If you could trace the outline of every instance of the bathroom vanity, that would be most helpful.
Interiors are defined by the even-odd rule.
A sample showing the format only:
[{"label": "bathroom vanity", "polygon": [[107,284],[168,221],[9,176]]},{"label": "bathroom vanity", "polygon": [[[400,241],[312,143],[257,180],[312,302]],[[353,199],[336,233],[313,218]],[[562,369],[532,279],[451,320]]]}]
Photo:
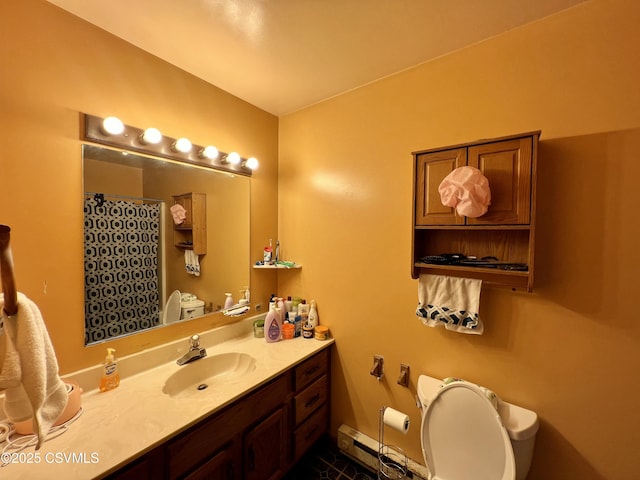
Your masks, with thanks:
[{"label": "bathroom vanity", "polygon": [[291,368],[267,384],[253,391],[222,410],[211,415],[105,478],[122,480],[161,479],[237,479],[258,480],[280,478],[328,428],[329,368],[330,350],[325,349],[310,358]]},{"label": "bathroom vanity", "polygon": [[[298,338],[272,343],[253,336],[253,316],[236,323],[200,333],[200,343],[207,351],[206,357],[180,367],[176,362],[190,347],[187,337],[117,360],[122,379],[118,388],[102,393],[97,390],[101,366],[73,373],[65,378],[81,386],[83,412],[62,435],[49,437],[38,452],[31,447],[16,455],[10,465],[2,467],[0,475],[16,480],[63,478],[67,480],[102,479],[244,479],[255,480],[280,478],[328,429],[330,388],[330,350],[334,341]],[[237,367],[235,360],[248,358],[252,361]],[[218,361],[229,364],[221,369],[215,366]]]}]

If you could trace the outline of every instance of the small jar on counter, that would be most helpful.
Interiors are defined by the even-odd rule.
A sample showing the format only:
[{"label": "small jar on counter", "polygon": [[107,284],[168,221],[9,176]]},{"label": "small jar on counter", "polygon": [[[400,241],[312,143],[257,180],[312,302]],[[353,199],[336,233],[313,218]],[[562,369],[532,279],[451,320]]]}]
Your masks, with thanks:
[{"label": "small jar on counter", "polygon": [[264,338],[264,320],[257,320],[253,322],[254,336],[257,338]]},{"label": "small jar on counter", "polygon": [[327,326],[321,325],[319,325],[315,327],[315,339],[323,341],[328,340],[329,336],[329,330]]}]

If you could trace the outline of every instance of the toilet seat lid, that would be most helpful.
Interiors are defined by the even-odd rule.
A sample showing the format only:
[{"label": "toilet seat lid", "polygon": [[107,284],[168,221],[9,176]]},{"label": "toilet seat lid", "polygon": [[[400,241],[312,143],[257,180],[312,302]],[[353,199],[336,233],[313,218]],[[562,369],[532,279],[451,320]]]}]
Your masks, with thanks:
[{"label": "toilet seat lid", "polygon": [[169,297],[165,306],[163,313],[163,319],[162,323],[166,325],[174,322],[180,319],[181,311],[181,294],[179,290],[174,290]]},{"label": "toilet seat lid", "polygon": [[497,411],[479,386],[461,380],[443,386],[428,406],[422,420],[422,447],[432,480],[509,480],[515,480],[515,461],[510,439]]}]

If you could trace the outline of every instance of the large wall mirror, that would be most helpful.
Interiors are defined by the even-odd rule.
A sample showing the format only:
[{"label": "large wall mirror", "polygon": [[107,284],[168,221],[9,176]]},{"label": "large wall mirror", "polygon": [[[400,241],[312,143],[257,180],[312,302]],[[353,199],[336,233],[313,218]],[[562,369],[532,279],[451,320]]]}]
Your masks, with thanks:
[{"label": "large wall mirror", "polygon": [[83,144],[85,299],[85,346],[203,315],[220,312],[229,292],[237,302],[249,284],[250,272],[250,178],[131,152]]}]

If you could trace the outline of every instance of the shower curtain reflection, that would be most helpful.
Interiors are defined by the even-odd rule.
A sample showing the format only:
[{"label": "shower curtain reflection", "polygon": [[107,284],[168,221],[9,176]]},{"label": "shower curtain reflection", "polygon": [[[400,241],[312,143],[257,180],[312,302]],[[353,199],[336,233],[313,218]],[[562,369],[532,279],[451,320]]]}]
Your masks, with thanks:
[{"label": "shower curtain reflection", "polygon": [[85,299],[85,344],[88,345],[160,325],[160,290],[158,270],[161,226],[161,200],[150,202],[146,199],[110,200],[98,194],[84,200]]}]

